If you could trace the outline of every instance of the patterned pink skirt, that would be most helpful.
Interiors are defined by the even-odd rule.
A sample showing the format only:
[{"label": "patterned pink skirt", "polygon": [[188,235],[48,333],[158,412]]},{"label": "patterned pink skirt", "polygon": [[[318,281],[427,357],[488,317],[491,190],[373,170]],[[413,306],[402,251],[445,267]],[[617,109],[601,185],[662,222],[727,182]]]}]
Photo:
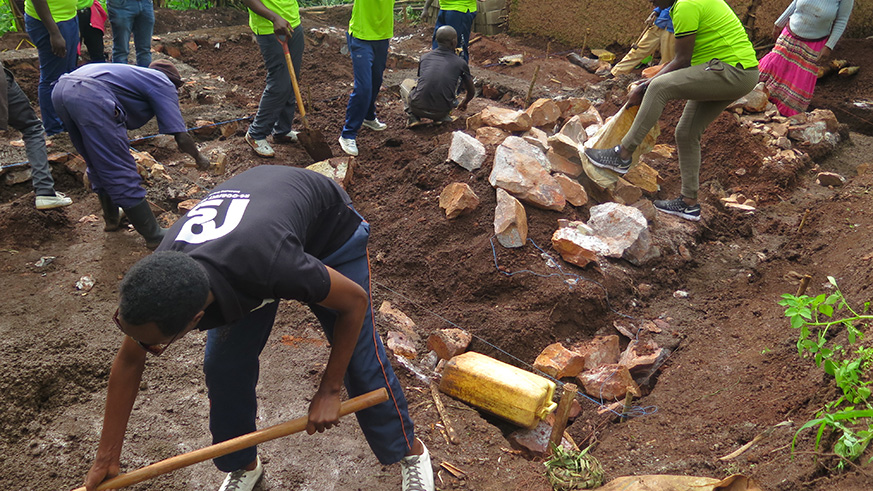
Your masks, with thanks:
[{"label": "patterned pink skirt", "polygon": [[825,46],[827,38],[814,41],[808,41],[800,39],[793,35],[786,25],[779,37],[772,51],[763,58],[759,62],[760,81],[764,82],[771,94],[770,98],[776,105],[780,113],[784,116],[791,116],[800,112],[805,112],[812,98],[817,78],[817,62],[819,55]]}]

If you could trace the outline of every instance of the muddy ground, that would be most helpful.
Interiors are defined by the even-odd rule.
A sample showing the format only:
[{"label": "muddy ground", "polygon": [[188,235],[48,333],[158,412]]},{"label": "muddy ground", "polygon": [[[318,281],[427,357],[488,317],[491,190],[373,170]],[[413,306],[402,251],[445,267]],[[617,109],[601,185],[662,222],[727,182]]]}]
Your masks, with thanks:
[{"label": "muddy ground", "polygon": [[[471,348],[516,364],[531,363],[542,348],[556,340],[571,344],[599,334],[615,334],[613,322],[625,314],[641,319],[663,318],[683,342],[660,371],[654,391],[634,403],[645,413],[622,424],[596,414],[597,404],[581,397],[582,413],[567,430],[580,446],[591,444],[609,479],[627,474],[750,475],[767,490],[864,490],[873,487],[867,457],[839,472],[834,456],[814,453],[812,434],[802,434],[794,456],[787,447],[796,429],[836,394],[810,360],[797,357],[795,338],[776,303],[781,294],[795,291],[797,273],[813,275],[809,293],[826,292],[826,276],[833,275],[855,306],[872,299],[869,278],[873,221],[873,172],[857,173],[858,165],[873,162],[873,138],[857,131],[832,154],[782,180],[759,170],[769,150],[726,113],[704,135],[702,182],[705,220],[692,227],[693,241],[640,268],[614,259],[583,269],[564,264],[564,269],[585,279],[572,288],[552,272],[534,245],[514,250],[491,247],[494,193],[487,181],[490,166],[471,173],[444,162],[452,130],[463,129],[463,120],[447,126],[407,130],[395,84],[415,71],[407,58],[426,49],[431,34],[427,27],[398,25],[394,59],[379,106],[379,117],[390,126],[382,133],[362,131],[358,141],[361,153],[349,194],[373,228],[371,247],[375,306],[389,300],[415,320],[422,338],[439,329],[458,326],[477,336]],[[111,320],[119,281],[131,264],[148,253],[136,232],[103,233],[98,202],[71,174],[56,168],[57,188],[73,197],[75,204],[63,210],[36,212],[29,183],[0,187],[0,289],[3,315],[0,319],[0,481],[5,489],[70,489],[80,484],[97,447],[109,367],[121,337]],[[160,357],[150,357],[123,451],[123,468],[130,470],[210,443],[201,360],[205,336],[191,334]],[[428,390],[397,365],[419,434],[430,448],[435,465],[445,461],[467,471],[465,480],[438,471],[438,489],[548,490],[541,461],[522,458],[505,437],[514,428],[447,397],[447,408],[462,442],[447,444]],[[293,436],[261,446],[267,470],[261,489],[284,490],[398,489],[399,467],[378,465],[353,420],[318,437]],[[263,428],[304,414],[326,360],[327,346],[308,310],[285,301],[262,359],[259,424]],[[535,39],[517,39],[499,35],[472,45],[473,71],[491,96],[511,107],[524,97],[538,63],[540,69],[534,95],[580,94],[599,79],[554,54],[567,49]],[[264,83],[258,48],[243,27],[210,34],[223,40],[180,55],[203,78],[199,86],[223,85],[226,97],[209,106],[183,96],[182,109],[190,128],[197,119],[225,120],[253,114]],[[352,79],[351,65],[340,51],[342,36],[309,34],[301,79],[312,107],[310,122],[325,132],[335,152]],[[195,172],[175,149],[158,148],[152,138],[135,144],[166,165],[173,182],[152,180],[148,197],[172,220],[182,199],[203,196],[220,178]],[[298,145],[276,145],[275,160],[257,159],[243,141],[245,123],[230,137],[197,136],[204,151],[221,150],[229,156],[228,175],[265,163],[304,166],[312,162]],[[215,489],[223,476],[207,462],[150,481],[132,489]],[[449,222],[436,204],[445,184],[466,181],[483,201],[475,213]],[[587,206],[558,213],[527,208],[531,240],[555,257],[548,241],[559,218],[586,219]],[[752,217],[723,214],[708,191],[715,184],[756,197],[762,205]],[[814,105],[831,108],[844,123],[837,105],[871,77],[863,68],[857,78],[822,82]],[[785,420],[792,421],[731,462],[718,460],[770,427]],[[347,12],[304,16],[304,28],[343,27]],[[666,182],[657,197],[673,197],[679,188],[675,160],[657,165]],[[872,40],[846,40],[833,54],[848,46],[857,63],[869,68]],[[158,9],[158,18],[168,32],[192,29],[185,14]],[[850,179],[845,186],[831,190],[813,182],[818,169],[837,171]],[[673,105],[664,116],[661,143],[669,143],[681,107]],[[619,88],[601,93],[601,111],[608,116],[621,104]],[[498,56],[523,52],[528,61],[520,67],[492,66]],[[88,293],[76,289],[76,281],[88,274],[96,283]],[[35,101],[35,82],[23,67],[22,84]],[[678,221],[662,215],[652,227],[683,227]],[[472,114],[495,101],[476,98],[467,113]],[[160,42],[172,43],[188,34],[162,35]],[[34,265],[43,255],[56,257],[47,267]],[[60,137],[53,149],[66,151],[70,145]],[[806,209],[811,211],[802,232],[796,232]],[[0,134],[4,148],[17,133]],[[688,298],[674,298],[674,290],[687,290]],[[148,126],[132,137],[150,135]]]}]

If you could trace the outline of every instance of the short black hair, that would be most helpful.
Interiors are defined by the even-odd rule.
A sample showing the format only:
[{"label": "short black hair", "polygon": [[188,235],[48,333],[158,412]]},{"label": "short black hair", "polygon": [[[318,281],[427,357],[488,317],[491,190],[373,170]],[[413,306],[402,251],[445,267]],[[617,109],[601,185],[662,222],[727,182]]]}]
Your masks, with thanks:
[{"label": "short black hair", "polygon": [[209,279],[202,265],[185,253],[173,251],[160,251],[152,254],[137,262],[126,274],[120,286],[119,312],[122,319],[131,324],[138,325],[155,322],[164,336],[173,336],[182,331],[205,305],[209,294]]},{"label": "short black hair", "polygon": [[457,31],[452,26],[444,25],[438,28],[434,36],[439,46],[447,48],[455,48],[458,42]]}]

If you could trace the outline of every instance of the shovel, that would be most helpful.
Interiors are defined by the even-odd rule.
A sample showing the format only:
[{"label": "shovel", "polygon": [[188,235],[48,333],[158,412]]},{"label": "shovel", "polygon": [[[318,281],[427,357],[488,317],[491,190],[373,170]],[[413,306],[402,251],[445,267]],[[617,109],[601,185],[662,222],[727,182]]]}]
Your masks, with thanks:
[{"label": "shovel", "polygon": [[299,113],[303,122],[304,128],[298,134],[298,139],[308,154],[317,162],[323,161],[333,157],[333,153],[320,131],[310,127],[307,119],[305,110],[297,79],[296,77],[286,38],[280,38],[297,103]]},{"label": "shovel", "polygon": [[[184,467],[210,459],[221,456],[268,441],[302,431],[306,428],[309,417],[306,416],[282,423],[203,448],[169,458],[125,474],[120,475],[103,482],[95,489],[98,491],[123,488]],[[340,417],[368,408],[388,400],[388,394],[384,387],[356,397],[342,403],[339,412]],[[79,487],[72,491],[86,491],[86,487]]]}]

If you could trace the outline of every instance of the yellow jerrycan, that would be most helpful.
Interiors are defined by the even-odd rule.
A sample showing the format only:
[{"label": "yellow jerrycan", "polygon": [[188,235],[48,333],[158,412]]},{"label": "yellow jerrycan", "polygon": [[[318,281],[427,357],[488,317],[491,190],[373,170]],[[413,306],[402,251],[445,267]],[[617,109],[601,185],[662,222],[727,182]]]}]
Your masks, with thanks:
[{"label": "yellow jerrycan", "polygon": [[556,408],[557,404],[552,399],[556,387],[553,382],[545,378],[476,352],[468,352],[452,358],[447,362],[443,370],[440,386],[442,392],[511,422],[523,427],[532,428]]}]

